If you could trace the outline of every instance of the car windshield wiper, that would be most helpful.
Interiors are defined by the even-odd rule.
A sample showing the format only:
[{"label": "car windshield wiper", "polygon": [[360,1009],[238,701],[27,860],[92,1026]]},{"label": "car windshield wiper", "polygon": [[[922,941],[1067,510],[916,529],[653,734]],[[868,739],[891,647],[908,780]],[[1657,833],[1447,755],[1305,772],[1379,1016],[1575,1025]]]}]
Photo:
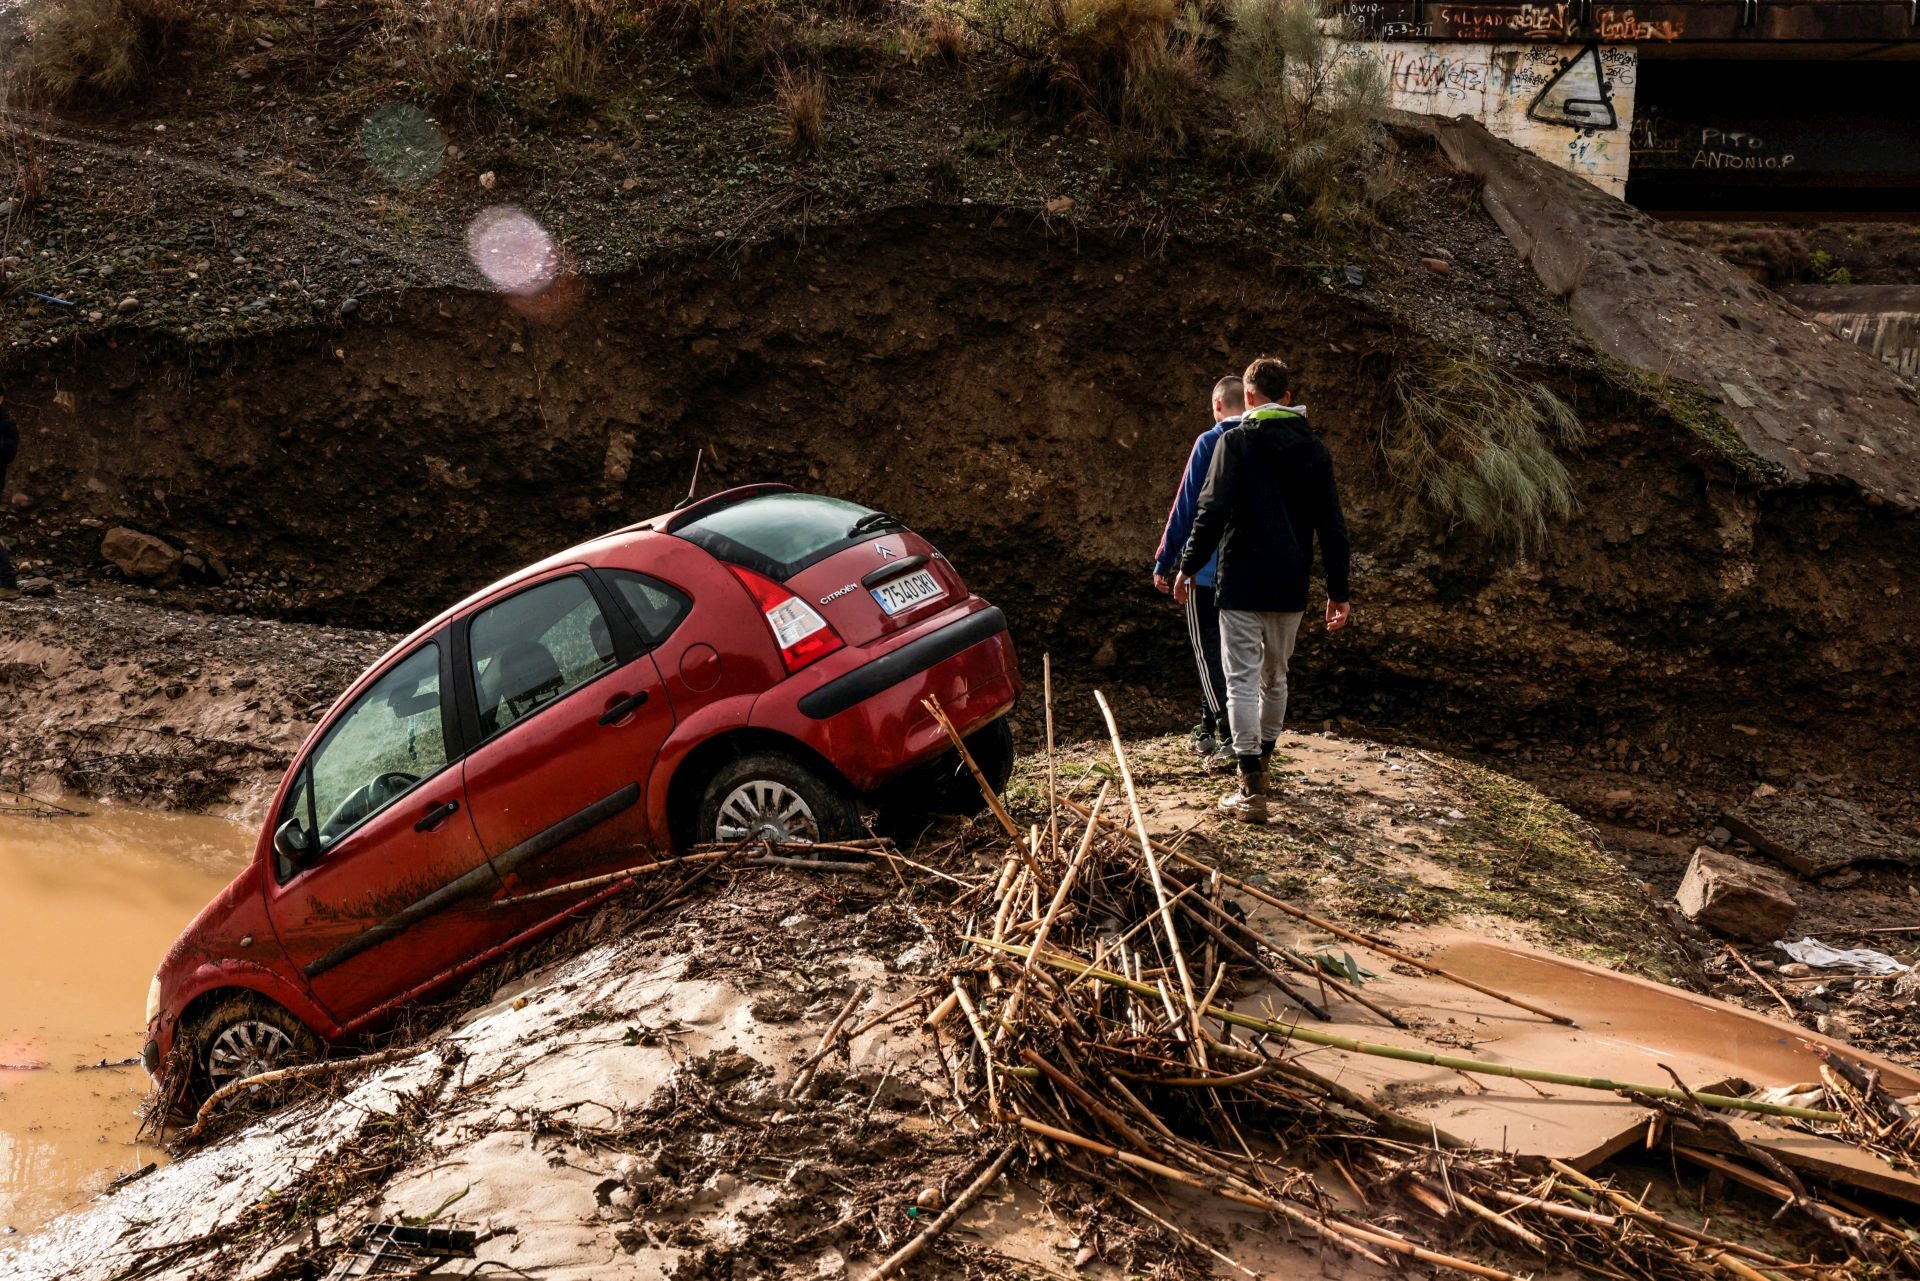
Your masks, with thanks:
[{"label": "car windshield wiper", "polygon": [[901,521],[884,512],[875,511],[856,520],[848,530],[847,537],[853,537],[882,528],[905,528]]}]

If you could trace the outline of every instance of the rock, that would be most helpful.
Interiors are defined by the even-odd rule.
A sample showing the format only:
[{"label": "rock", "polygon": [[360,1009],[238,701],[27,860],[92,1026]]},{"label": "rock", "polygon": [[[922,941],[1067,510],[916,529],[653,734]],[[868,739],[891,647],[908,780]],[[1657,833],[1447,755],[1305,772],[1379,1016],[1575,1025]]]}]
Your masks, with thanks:
[{"label": "rock", "polygon": [[1722,815],[1722,823],[1731,834],[1804,876],[1819,876],[1861,861],[1883,861],[1920,865],[1920,842],[1895,833],[1860,806],[1848,800],[1808,791],[1782,791],[1763,784],[1745,802]]},{"label": "rock", "polygon": [[92,310],[87,313],[89,321],[97,323],[103,320],[105,316],[104,312],[100,310]]},{"label": "rock", "polygon": [[19,579],[18,590],[23,597],[49,597],[55,594],[56,588],[52,579],[40,576]]},{"label": "rock", "polygon": [[1112,637],[1106,637],[1101,643],[1092,658],[1092,665],[1096,668],[1104,669],[1112,667],[1117,660],[1117,647]]},{"label": "rock", "polygon": [[167,587],[178,581],[184,558],[180,551],[160,538],[124,527],[118,527],[109,531],[103,540],[100,552],[102,558],[113,564],[132,580]]},{"label": "rock", "polygon": [[1832,1014],[1822,1014],[1816,1018],[1816,1027],[1819,1032],[1833,1039],[1841,1041],[1850,1041],[1854,1030],[1843,1016]]},{"label": "rock", "polygon": [[31,506],[33,502],[31,495],[25,489],[13,492],[9,501],[14,508],[23,510]]},{"label": "rock", "polygon": [[945,1199],[939,1187],[935,1185],[927,1185],[917,1192],[914,1199],[914,1204],[922,1210],[937,1212],[945,1208]]},{"label": "rock", "polygon": [[1909,970],[1889,984],[1887,989],[1890,996],[1897,1000],[1908,1003],[1920,1002],[1920,968]]},{"label": "rock", "polygon": [[1802,962],[1795,961],[1780,965],[1777,971],[1784,977],[1797,978],[1810,977],[1812,973],[1812,967]]},{"label": "rock", "polygon": [[341,301],[338,308],[338,313],[342,316],[350,316],[359,310],[360,303],[357,297],[349,296]]},{"label": "rock", "polygon": [[1076,201],[1071,196],[1061,195],[1048,200],[1045,205],[1045,211],[1049,214],[1058,215],[1070,212],[1076,206]]},{"label": "rock", "polygon": [[1731,832],[1725,826],[1715,826],[1709,834],[1707,842],[1716,848],[1724,847],[1732,838]]},{"label": "rock", "polygon": [[128,314],[139,310],[142,305],[137,296],[129,295],[120,300],[116,306],[116,311],[121,314]]},{"label": "rock", "polygon": [[1708,846],[1697,847],[1675,897],[1681,911],[1692,920],[1720,934],[1757,943],[1769,943],[1785,936],[1797,915],[1798,905],[1788,892],[1785,882],[1764,868]]},{"label": "rock", "polygon": [[1453,269],[1452,264],[1442,258],[1429,257],[1421,259],[1421,263],[1429,272],[1442,275],[1451,273]]},{"label": "rock", "polygon": [[490,170],[479,174],[479,185],[486,190],[493,190],[497,184],[496,174]]}]

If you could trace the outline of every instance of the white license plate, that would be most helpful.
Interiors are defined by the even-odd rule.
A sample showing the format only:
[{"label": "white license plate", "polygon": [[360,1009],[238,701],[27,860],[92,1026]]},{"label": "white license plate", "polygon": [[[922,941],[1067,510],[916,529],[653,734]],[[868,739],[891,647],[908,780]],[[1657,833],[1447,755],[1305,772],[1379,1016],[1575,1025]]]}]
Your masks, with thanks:
[{"label": "white license plate", "polygon": [[895,615],[942,594],[942,590],[933,575],[928,570],[919,570],[871,589],[871,594],[887,615]]}]

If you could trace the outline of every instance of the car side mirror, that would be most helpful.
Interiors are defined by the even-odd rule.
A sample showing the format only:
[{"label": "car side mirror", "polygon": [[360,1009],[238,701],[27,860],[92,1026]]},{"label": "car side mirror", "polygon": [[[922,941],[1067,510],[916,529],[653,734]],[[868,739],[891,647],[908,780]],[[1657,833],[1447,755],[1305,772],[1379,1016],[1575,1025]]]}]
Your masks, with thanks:
[{"label": "car side mirror", "polygon": [[276,830],[274,836],[274,849],[291,867],[302,868],[312,861],[312,840],[298,819],[290,819]]}]

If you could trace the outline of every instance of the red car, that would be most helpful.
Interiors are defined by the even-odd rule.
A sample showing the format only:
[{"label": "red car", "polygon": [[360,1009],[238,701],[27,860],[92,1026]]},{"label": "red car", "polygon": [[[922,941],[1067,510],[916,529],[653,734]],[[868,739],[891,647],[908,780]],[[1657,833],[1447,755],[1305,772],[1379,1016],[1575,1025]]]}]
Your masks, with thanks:
[{"label": "red car", "polygon": [[839,499],[762,484],[729,491],[565,551],[482,590],[413,633],[357,680],[310,735],[279,789],[252,864],[197,916],[167,954],[149,992],[143,1063],[158,1083],[184,1063],[189,1097],[337,1044],[593,906],[619,886],[512,902],[538,891],[646,862],[667,849],[760,835],[803,843],[859,835],[861,802],[929,807],[929,797],[979,795],[922,699],[938,699],[996,785],[1003,785],[1014,760],[1006,718],[1020,691],[1015,656],[1002,612],[971,593],[944,555],[888,515]]}]

